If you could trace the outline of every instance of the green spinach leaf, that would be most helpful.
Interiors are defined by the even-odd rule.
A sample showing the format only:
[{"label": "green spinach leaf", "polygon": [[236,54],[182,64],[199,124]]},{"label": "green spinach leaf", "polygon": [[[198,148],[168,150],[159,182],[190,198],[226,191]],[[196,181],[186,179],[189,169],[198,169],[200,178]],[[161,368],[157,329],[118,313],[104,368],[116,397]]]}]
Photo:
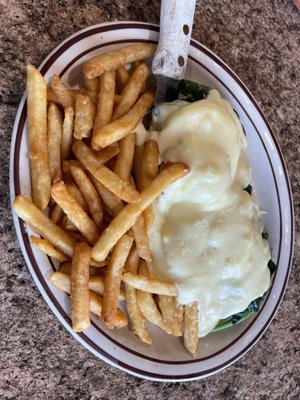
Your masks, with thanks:
[{"label": "green spinach leaf", "polygon": [[[216,332],[225,329],[243,321],[258,311],[261,303],[265,298],[269,290],[266,291],[263,296],[259,297],[251,302],[247,308],[243,311],[239,313],[233,315],[228,319],[224,321],[219,322],[219,323],[212,331],[212,332]],[[268,263],[268,267],[270,271],[271,276],[273,275],[275,271],[277,266],[276,265],[271,258]]]},{"label": "green spinach leaf", "polygon": [[179,81],[178,88],[179,93],[186,97],[185,100],[191,102],[192,102],[206,98],[210,90],[210,88],[206,86],[189,80],[183,79]]}]

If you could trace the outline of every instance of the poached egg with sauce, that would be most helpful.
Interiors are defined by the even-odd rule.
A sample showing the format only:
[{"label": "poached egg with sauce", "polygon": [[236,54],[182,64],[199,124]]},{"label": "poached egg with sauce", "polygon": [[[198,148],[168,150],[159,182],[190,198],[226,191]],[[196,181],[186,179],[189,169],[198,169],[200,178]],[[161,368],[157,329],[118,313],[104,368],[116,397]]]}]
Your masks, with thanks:
[{"label": "poached egg with sauce", "polygon": [[211,90],[207,98],[193,103],[179,101],[160,105],[153,118],[151,138],[157,141],[159,147],[161,162],[184,162],[191,168],[191,172],[171,185],[153,204],[155,220],[149,231],[149,238],[153,261],[151,271],[153,276],[173,281],[176,285],[178,292],[177,301],[182,304],[187,304],[196,300],[199,306],[199,337],[205,336],[217,325],[219,321],[244,310],[252,300],[264,294],[270,286],[270,274],[267,264],[271,257],[268,242],[262,238],[263,226],[259,219],[261,211],[254,197],[250,195],[243,189],[249,185],[251,178],[251,170],[246,152],[247,142],[240,122],[231,105],[221,97],[217,90]]}]

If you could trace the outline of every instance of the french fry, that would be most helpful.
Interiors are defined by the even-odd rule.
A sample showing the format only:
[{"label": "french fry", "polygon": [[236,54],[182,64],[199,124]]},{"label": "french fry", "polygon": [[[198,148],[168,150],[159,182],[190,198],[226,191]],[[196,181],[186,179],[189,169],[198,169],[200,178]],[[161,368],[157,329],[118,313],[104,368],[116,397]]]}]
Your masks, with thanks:
[{"label": "french fry", "polygon": [[100,78],[100,83],[99,90],[97,107],[95,119],[93,129],[93,134],[100,128],[109,123],[111,120],[113,112],[115,91],[116,74],[115,71],[107,71],[102,74]]},{"label": "french fry", "polygon": [[[57,96],[53,90],[51,86],[47,88],[47,100],[48,102],[52,102],[56,104],[60,104],[63,108],[65,108],[64,104],[66,104],[65,100],[65,96]],[[72,89],[65,87],[61,87],[62,91],[68,90],[68,91],[72,98],[73,100],[72,107],[72,109],[75,104],[75,98],[76,94],[81,94],[86,95],[92,92],[85,90],[87,89]],[[60,81],[61,85],[63,85],[62,81]]]},{"label": "french fry", "polygon": [[[70,293],[70,278],[69,274],[61,272],[62,271],[57,271],[50,275],[48,279],[55,286],[64,292]],[[98,316],[102,315],[101,314],[102,304],[102,297],[92,291],[89,291],[89,308],[92,313]],[[128,322],[126,317],[120,308],[118,308],[115,323],[115,328],[122,328],[127,326]]]},{"label": "french fry", "polygon": [[114,328],[115,324],[116,315],[120,290],[121,279],[122,273],[125,263],[130,251],[133,241],[132,237],[128,235],[124,235],[118,242],[115,247],[112,253],[110,261],[108,265],[105,281],[103,299],[103,304],[101,316],[102,318],[110,329]]},{"label": "french fry", "polygon": [[66,274],[71,275],[72,263],[70,262],[65,262],[62,264],[61,265],[59,269],[59,272]]},{"label": "french fry", "polygon": [[134,166],[134,170],[136,178],[136,185],[139,191],[144,191],[158,174],[159,151],[157,143],[153,140],[147,140],[143,146],[138,146],[135,151]]},{"label": "french fry", "polygon": [[92,257],[90,261],[90,266],[97,268],[101,268],[107,266],[109,261],[109,258],[108,258],[105,260],[101,262],[95,261]]},{"label": "french fry", "polygon": [[143,62],[144,61],[140,60],[138,61],[134,61],[132,64],[133,69],[135,69],[139,67]]},{"label": "french fry", "polygon": [[116,216],[119,212],[123,207],[123,202],[116,196],[111,192],[104,186],[95,178],[91,175],[90,176],[90,177],[94,185],[102,200],[106,210],[108,211],[111,216]]},{"label": "french fry", "polygon": [[[70,278],[69,274],[64,273],[60,271],[57,271],[50,275],[48,279],[51,283],[62,291],[70,294]],[[89,291],[89,308],[92,313],[98,316],[102,315],[101,314],[102,304],[102,297],[92,291]],[[128,322],[126,317],[120,308],[118,308],[115,323],[115,328],[122,328],[127,326]]]},{"label": "french fry", "polygon": [[82,234],[88,241],[89,243],[93,245],[99,236],[100,234],[98,229],[94,221],[88,217],[87,213],[83,209],[70,193],[67,188],[63,181],[61,181],[54,184],[51,189],[51,195],[55,202],[60,206],[71,221]]},{"label": "french fry", "polygon": [[115,70],[124,65],[129,64],[135,61],[142,60],[150,57],[154,55],[157,46],[153,44],[144,43],[126,47],[110,52],[102,54],[92,58],[85,63],[83,67],[84,79],[93,79],[101,75],[104,71]]},{"label": "french fry", "polygon": [[53,246],[61,251],[68,256],[71,256],[73,253],[73,249],[76,241],[61,228],[53,223],[47,216],[42,213],[40,209],[36,206],[28,199],[22,195],[18,195],[13,202],[13,206],[14,210],[21,219],[27,224],[31,227],[39,234],[50,242]]},{"label": "french fry", "polygon": [[71,305],[72,327],[75,332],[80,332],[90,326],[89,303],[89,272],[90,250],[89,246],[84,241],[75,245],[72,262],[71,277],[70,287]]},{"label": "french fry", "polygon": [[140,257],[146,261],[152,261],[152,258],[150,248],[149,240],[147,232],[143,214],[139,215],[135,223],[133,224],[132,229],[138,251]]},{"label": "french fry", "polygon": [[67,293],[70,294],[70,290],[71,280],[70,275],[62,272],[61,271],[57,271],[53,273],[48,277],[49,281],[62,291]]},{"label": "french fry", "polygon": [[188,352],[194,357],[196,356],[198,349],[198,332],[199,328],[198,323],[198,302],[194,302],[184,306],[184,335],[183,333],[184,341],[184,345]]},{"label": "french fry", "polygon": [[117,85],[119,92],[120,94],[126,85],[130,77],[130,76],[124,65],[121,65],[116,71],[116,77]]},{"label": "french fry", "polygon": [[61,227],[69,233],[71,232],[78,233],[79,233],[77,228],[69,219],[66,215],[65,215],[62,221],[61,226]]},{"label": "french fry", "polygon": [[[74,183],[73,179],[70,172],[70,164],[72,160],[63,160],[62,163],[62,179],[66,184],[73,183]],[[76,160],[77,161],[79,166],[82,165]]]},{"label": "french fry", "polygon": [[100,163],[105,164],[109,161],[114,157],[119,154],[120,150],[118,145],[112,145],[100,150],[101,151],[94,151],[94,154],[96,158]]},{"label": "french fry", "polygon": [[66,186],[68,190],[72,196],[78,203],[85,212],[89,211],[88,210],[88,206],[83,195],[80,190],[75,183],[71,182],[72,183],[67,183]]},{"label": "french fry", "polygon": [[103,295],[104,289],[105,276],[90,276],[89,283],[89,289],[98,294]]},{"label": "french fry", "polygon": [[158,297],[158,302],[159,306],[162,316],[163,321],[166,327],[167,327],[166,330],[174,336],[182,336],[182,332],[180,324],[180,321],[178,317],[178,311],[176,307],[174,297],[170,296],[160,295]]},{"label": "french fry", "polygon": [[48,240],[39,238],[31,235],[30,237],[32,244],[44,253],[53,258],[61,262],[67,261],[69,258],[64,254],[60,251],[56,249],[55,248]]},{"label": "french fry", "polygon": [[[104,291],[105,280],[105,276],[96,275],[94,276],[90,276],[89,283],[89,289],[94,292],[98,294],[103,295]],[[124,290],[121,288],[120,287],[119,298],[119,302],[123,301],[125,298]]]},{"label": "french fry", "polygon": [[99,88],[99,81],[96,77],[95,79],[89,79],[91,80],[86,79],[84,80],[84,84],[87,90],[93,92],[97,92],[98,94]]},{"label": "french fry", "polygon": [[132,132],[139,122],[149,110],[153,103],[155,95],[155,89],[150,89],[142,95],[129,111],[123,117],[108,124],[94,132],[92,140],[92,147],[96,150],[103,148],[110,145],[115,142],[123,138],[131,132]]},{"label": "french fry", "polygon": [[156,141],[152,140],[147,140],[144,145],[143,162],[143,169],[145,177],[143,182],[142,183],[143,189],[144,189],[149,186],[150,183],[155,179],[158,174],[159,152],[158,145]]},{"label": "french fry", "polygon": [[114,103],[115,105],[120,103],[122,97],[120,96],[122,95],[115,94],[114,99]]},{"label": "french fry", "polygon": [[[106,148],[99,151],[94,151],[92,152],[97,161],[102,164],[106,164],[108,162],[119,153],[119,146],[112,145],[107,147]],[[72,160],[68,159],[70,160],[63,160],[62,164],[62,168],[64,176],[67,177],[68,182],[69,180],[74,181],[71,177],[70,169],[70,165],[74,165],[78,167],[84,168],[84,166],[77,160],[76,159]]]},{"label": "french fry", "polygon": [[63,106],[65,108],[69,106],[70,106],[74,107],[75,103],[75,98],[74,94],[71,89],[67,88],[57,74],[52,77],[51,87],[57,99],[57,102]]},{"label": "french fry", "polygon": [[69,106],[64,109],[64,117],[62,133],[62,145],[61,149],[62,155],[62,160],[65,160],[69,158],[71,150],[72,144],[73,133],[74,123],[74,111],[72,106]]},{"label": "french fry", "polygon": [[98,98],[98,90],[97,92],[91,91],[87,91],[86,94],[87,94],[94,105],[95,107],[97,106]]},{"label": "french fry", "polygon": [[122,281],[131,286],[135,288],[149,293],[156,294],[160,294],[170,296],[177,296],[177,289],[174,283],[167,281],[152,278],[148,278],[142,275],[137,275],[129,272],[122,275]]},{"label": "french fry", "polygon": [[[129,317],[131,324],[131,328],[134,334],[136,334],[144,343],[151,344],[152,340],[146,324],[146,322],[137,303],[136,292],[137,290],[126,284],[124,286],[126,306]],[[124,268],[126,272],[137,273],[139,262],[139,256],[136,248],[133,246],[128,257]]]},{"label": "french fry", "polygon": [[[152,258],[150,249],[150,245],[148,236],[145,223],[143,214],[142,214],[140,215],[139,215],[136,221],[133,225],[132,227],[132,231],[134,236],[136,245],[140,258],[148,262],[152,262]],[[130,180],[134,183],[134,182],[133,179]]]},{"label": "french fry", "polygon": [[154,219],[153,208],[151,204],[144,212],[143,214],[145,226],[146,232],[149,230],[153,222]]},{"label": "french fry", "polygon": [[136,146],[135,149],[134,157],[133,161],[133,165],[135,180],[136,187],[139,192],[143,191],[142,190],[143,176],[142,178],[143,172],[144,172],[142,168],[143,164],[144,144],[140,146]]},{"label": "french fry", "polygon": [[121,96],[121,101],[116,107],[113,114],[112,120],[114,121],[122,117],[127,113],[137,100],[143,86],[150,73],[150,69],[145,62],[136,68],[130,77],[126,85],[122,91]]},{"label": "french fry", "polygon": [[[103,304],[103,298],[100,296],[91,291],[90,292],[90,308],[91,312],[99,316],[101,316]],[[114,327],[118,329],[122,328],[128,325],[128,321],[125,315],[121,309],[117,307],[117,310],[114,322]]]},{"label": "french fry", "polygon": [[73,134],[76,139],[80,139],[89,137],[93,128],[93,123],[94,117],[95,107],[93,103],[88,95],[76,94],[75,109],[74,132]]},{"label": "french fry", "polygon": [[136,190],[128,182],[124,181],[120,178],[113,172],[99,162],[92,152],[84,143],[80,141],[76,141],[73,145],[73,152],[76,157],[91,174],[101,183],[108,189],[117,196],[121,199],[125,201],[130,203],[138,201],[140,196]]},{"label": "french fry", "polygon": [[184,163],[175,163],[167,167],[161,174],[156,177],[145,191],[141,193],[139,202],[134,204],[129,204],[124,207],[103,232],[92,251],[92,256],[95,260],[100,261],[104,260],[117,241],[129,230],[136,221],[139,215],[162,193],[165,188],[181,177],[189,173],[189,169]]},{"label": "french fry", "polygon": [[51,212],[51,216],[50,218],[53,223],[59,225],[59,223],[63,217],[64,215],[63,211],[59,206],[58,204],[55,204]]},{"label": "french fry", "polygon": [[[157,176],[158,170],[159,153],[157,143],[152,140],[148,140],[144,145],[136,148],[136,151],[134,163],[135,174],[137,187],[140,192],[146,189],[154,178]],[[154,218],[152,206],[149,206],[144,212],[144,217],[147,230],[148,230],[152,224]]]},{"label": "french fry", "polygon": [[[161,314],[156,305],[151,293],[142,291],[138,289],[136,292],[137,302],[140,309],[144,317],[150,322],[158,326],[162,329],[170,333],[170,331],[164,322]],[[142,260],[139,265],[139,274],[144,277],[148,276],[147,268],[145,262]]]},{"label": "french fry", "polygon": [[120,178],[126,181],[130,180],[134,154],[135,146],[135,133],[131,133],[126,136],[120,141],[119,146],[120,150],[116,160],[114,171]]},{"label": "french fry", "polygon": [[62,169],[64,178],[65,178],[67,183],[73,182],[73,179],[71,174],[70,169],[71,164],[80,167],[82,167],[82,165],[78,160],[74,159],[70,159],[68,160],[63,160],[62,165]]},{"label": "french fry", "polygon": [[184,307],[183,305],[178,303],[176,299],[175,300],[176,314],[176,318],[179,324],[181,324],[183,322],[184,314]]},{"label": "french fry", "polygon": [[142,169],[143,161],[144,145],[140,145],[135,147],[134,157],[133,162],[133,166],[135,179],[135,183],[136,187],[139,192],[142,192],[142,186],[141,188],[142,183],[142,179],[143,171]]},{"label": "french fry", "polygon": [[61,162],[61,157],[62,135],[62,131],[63,127],[62,118],[60,111],[54,103],[50,103],[48,110],[48,144],[49,164],[51,180],[53,182],[62,179]]},{"label": "french fry", "polygon": [[[143,190],[147,188],[151,182],[155,179],[158,174],[159,152],[158,146],[156,141],[151,140],[147,140],[144,145],[143,158],[141,169],[141,173],[137,176],[140,178],[140,182],[141,190]],[[153,210],[152,204],[143,212],[146,228],[149,231],[154,219]]]},{"label": "french fry", "polygon": [[140,173],[142,164],[143,162],[143,157],[144,145],[136,145],[135,149],[133,162],[133,166],[135,177],[135,184],[139,191],[141,191],[140,186],[140,177],[137,175]]},{"label": "french fry", "polygon": [[31,182],[31,192],[33,201],[42,211],[46,208],[50,199],[51,179],[50,174],[48,153],[47,138],[47,88],[46,83],[42,75],[36,69],[33,65],[27,65],[27,108],[28,130],[28,139]]},{"label": "french fry", "polygon": [[84,198],[88,207],[89,212],[97,226],[100,230],[102,228],[103,216],[103,209],[101,200],[96,190],[91,181],[81,168],[73,165],[70,166],[70,171]]},{"label": "french fry", "polygon": [[132,249],[131,247],[130,253],[126,261],[125,267],[124,269],[124,273],[131,272],[129,273],[137,274],[140,266],[140,263],[144,260],[140,260],[140,258],[135,244],[133,244]]},{"label": "french fry", "polygon": [[47,90],[47,101],[49,102],[53,102],[57,104],[59,104],[58,98],[54,92],[52,88],[53,87],[48,87]]}]

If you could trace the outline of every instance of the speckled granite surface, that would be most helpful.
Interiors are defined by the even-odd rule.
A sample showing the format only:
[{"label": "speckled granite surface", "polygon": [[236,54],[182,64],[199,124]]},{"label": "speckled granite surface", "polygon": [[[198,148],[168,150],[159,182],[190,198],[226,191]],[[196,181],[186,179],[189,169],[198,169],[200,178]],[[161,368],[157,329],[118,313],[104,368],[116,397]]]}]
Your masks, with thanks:
[{"label": "speckled granite surface", "polygon": [[48,307],[35,286],[26,266],[17,242],[10,211],[8,174],[11,131],[15,115],[25,84],[25,63],[30,62],[38,65],[53,48],[70,35],[80,29],[95,23],[116,20],[140,20],[157,23],[159,19],[159,1],[143,0],[132,1],[126,0],[74,0],[58,1],[0,0],[0,146],[1,150],[0,221],[0,399],[7,399],[171,399],[175,398],[216,399],[284,399],[295,400],[300,398],[299,321],[299,249],[300,159],[299,155],[300,135],[300,15],[290,0],[217,0],[198,0],[193,35],[220,56],[240,77],[250,89],[262,107],[280,143],[289,171],[294,197],[297,233],[294,263],[288,288],[282,304],[272,324],[261,340],[239,361],[222,373],[201,381],[177,384],[155,383],[135,378],[109,366],[97,359],[75,341],[60,324]]}]

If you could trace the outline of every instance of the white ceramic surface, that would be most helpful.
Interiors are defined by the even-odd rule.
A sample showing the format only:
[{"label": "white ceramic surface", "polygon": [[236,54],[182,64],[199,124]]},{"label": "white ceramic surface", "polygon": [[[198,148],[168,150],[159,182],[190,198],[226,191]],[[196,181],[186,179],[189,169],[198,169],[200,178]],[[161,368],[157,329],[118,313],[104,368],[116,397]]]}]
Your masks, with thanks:
[{"label": "white ceramic surface", "polygon": [[[286,286],[292,257],[293,239],[293,213],[291,195],[287,174],[279,147],[264,116],[253,98],[243,84],[223,62],[206,48],[192,39],[186,78],[203,83],[219,90],[224,97],[229,100],[238,114],[245,129],[248,140],[248,152],[253,168],[253,186],[261,207],[268,212],[263,218],[266,229],[269,233],[273,259],[278,265],[269,294],[259,313],[250,319],[234,327],[218,333],[211,334],[200,340],[199,352],[195,360],[185,351],[179,339],[171,337],[153,326],[149,327],[153,335],[153,346],[142,344],[127,328],[120,330],[108,330],[98,318],[94,317],[92,326],[82,334],[73,333],[70,325],[68,296],[57,289],[46,279],[55,269],[50,259],[30,245],[29,236],[32,232],[14,213],[14,221],[18,237],[26,262],[39,289],[51,309],[62,323],[80,343],[101,359],[132,374],[149,379],[158,380],[176,381],[198,379],[217,372],[231,364],[246,352],[258,340],[270,323],[281,300]],[[72,36],[55,49],[41,65],[40,69],[48,83],[53,74],[59,74],[66,84],[76,87],[83,62],[89,58],[101,52],[106,52],[132,43],[144,41],[158,42],[158,27],[144,23],[128,22],[116,22],[93,26],[79,32]],[[24,94],[16,118],[13,133],[11,149],[10,178],[11,200],[20,193],[30,197],[30,184],[28,154],[26,135],[26,94]]]}]

